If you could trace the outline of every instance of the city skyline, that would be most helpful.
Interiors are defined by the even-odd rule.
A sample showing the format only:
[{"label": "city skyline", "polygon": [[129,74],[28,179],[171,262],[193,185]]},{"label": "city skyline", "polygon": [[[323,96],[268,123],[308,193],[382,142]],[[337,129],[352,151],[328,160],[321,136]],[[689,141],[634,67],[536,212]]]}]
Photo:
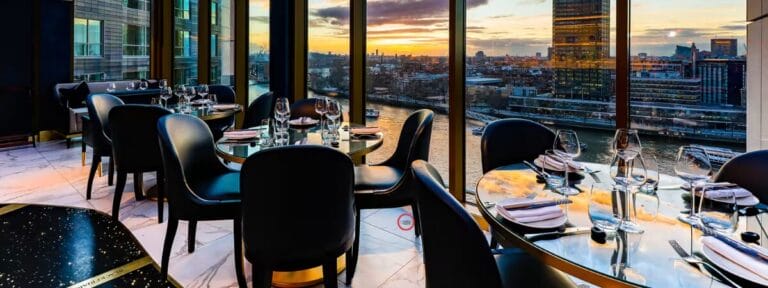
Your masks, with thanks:
[{"label": "city skyline", "polygon": [[[675,45],[689,45],[694,42],[701,50],[710,50],[710,38],[734,38],[738,40],[738,55],[745,55],[746,17],[746,0],[717,0],[707,1],[685,0],[667,1],[659,0],[633,1],[631,17],[631,55],[646,53],[653,56],[669,56],[674,54]],[[468,56],[482,50],[489,56],[533,56],[538,52],[545,56],[552,41],[552,0],[469,0],[467,15],[467,44]],[[373,54],[377,48],[383,54],[442,56],[447,54],[448,44],[448,0],[397,1],[393,0],[370,0],[368,4],[368,52]],[[309,0],[309,52],[347,54],[349,42],[348,0]],[[250,0],[252,50],[268,50],[268,5],[265,0]],[[611,56],[615,50],[615,0],[611,0]]]}]

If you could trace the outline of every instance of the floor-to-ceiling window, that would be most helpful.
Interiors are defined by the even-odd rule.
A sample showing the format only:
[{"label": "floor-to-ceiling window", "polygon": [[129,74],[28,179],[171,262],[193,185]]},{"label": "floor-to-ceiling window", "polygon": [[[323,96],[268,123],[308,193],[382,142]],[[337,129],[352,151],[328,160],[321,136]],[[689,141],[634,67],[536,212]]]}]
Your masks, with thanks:
[{"label": "floor-to-ceiling window", "polygon": [[[639,130],[644,154],[656,157],[663,172],[671,173],[678,146],[695,143],[717,148],[723,148],[735,151],[744,151],[746,139],[746,0],[727,0],[707,1],[685,0],[666,1],[656,0],[637,0],[632,2],[630,34],[631,67],[630,80],[630,112],[631,126]],[[722,160],[715,153],[712,158],[716,167],[722,164]]]},{"label": "floor-to-ceiling window", "polygon": [[198,0],[174,0],[174,36],[173,83],[177,84],[198,84],[198,24]]},{"label": "floor-to-ceiling window", "polygon": [[375,163],[384,160],[392,154],[398,143],[400,130],[408,115],[417,109],[426,108],[435,111],[435,115],[431,140],[429,161],[437,168],[444,177],[448,177],[448,52],[449,0],[416,1],[368,0],[367,5],[366,109],[368,126],[378,126],[383,130],[386,138],[382,147],[367,156],[368,162]]},{"label": "floor-to-ceiling window", "polygon": [[482,173],[480,138],[485,124],[496,119],[519,118],[534,120],[553,129],[571,129],[576,131],[583,145],[580,160],[607,163],[610,156],[609,147],[615,125],[616,96],[615,85],[615,0],[558,0],[524,1],[489,0],[468,2],[467,12],[466,75],[466,188],[472,192]]},{"label": "floor-to-ceiling window", "polygon": [[259,96],[269,91],[269,0],[249,0],[249,28],[248,68],[249,72],[247,76],[249,81],[249,87],[248,102],[250,103]]},{"label": "floor-to-ceiling window", "polygon": [[234,85],[235,74],[234,35],[235,30],[234,17],[233,0],[213,0],[211,3],[211,14],[210,25],[211,29],[210,42],[210,78],[210,84]]},{"label": "floor-to-ceiling window", "polygon": [[349,1],[325,0],[309,0],[308,5],[309,12],[307,69],[308,89],[308,97],[322,96],[337,97],[343,102],[345,109],[349,106],[345,98],[349,92],[349,12]]},{"label": "floor-to-ceiling window", "polygon": [[150,19],[151,7],[151,0],[78,0],[74,2],[73,45],[74,68],[73,75],[76,81],[104,81],[147,78],[149,74]]}]

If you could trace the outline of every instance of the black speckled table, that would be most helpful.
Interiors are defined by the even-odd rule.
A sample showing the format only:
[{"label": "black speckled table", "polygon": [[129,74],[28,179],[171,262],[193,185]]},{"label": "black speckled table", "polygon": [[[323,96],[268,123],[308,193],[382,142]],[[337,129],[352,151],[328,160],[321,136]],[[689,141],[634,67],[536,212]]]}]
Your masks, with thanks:
[{"label": "black speckled table", "polygon": [[107,215],[94,210],[64,207],[16,204],[0,204],[0,287],[175,287],[179,286],[161,278],[159,267],[143,249],[127,228]]}]

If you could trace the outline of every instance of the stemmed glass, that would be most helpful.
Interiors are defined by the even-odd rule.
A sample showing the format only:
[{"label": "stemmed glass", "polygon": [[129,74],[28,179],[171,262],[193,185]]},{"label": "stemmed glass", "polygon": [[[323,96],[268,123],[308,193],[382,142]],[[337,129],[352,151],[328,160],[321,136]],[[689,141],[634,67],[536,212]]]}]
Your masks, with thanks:
[{"label": "stemmed glass", "polygon": [[645,183],[646,175],[646,169],[641,160],[636,162],[632,161],[641,154],[642,146],[636,129],[625,129],[617,129],[612,144],[612,149],[615,155],[610,168],[611,176],[615,183],[618,190],[616,204],[621,207],[622,222],[619,229],[629,233],[642,233],[644,231],[640,225],[632,221],[631,205],[634,199],[632,186],[639,187]]},{"label": "stemmed glass", "polygon": [[164,91],[168,86],[168,81],[165,79],[163,79],[159,81],[159,85],[158,83],[160,89]]},{"label": "stemmed glass", "polygon": [[202,98],[202,99],[206,100],[209,98],[205,97],[209,94],[209,87],[207,84],[203,84],[201,85],[200,85],[197,92]]},{"label": "stemmed glass", "polygon": [[[697,184],[704,182],[708,179],[712,168],[711,163],[707,154],[702,148],[690,146],[684,146],[679,148],[677,157],[677,161],[674,167],[674,170],[677,176],[688,182],[691,192],[691,205],[690,214],[686,216],[679,216],[680,220],[692,225],[698,223],[699,216],[696,210],[696,189]],[[704,197],[702,192],[699,206]]]},{"label": "stemmed glass", "polygon": [[331,125],[328,125],[331,134],[334,140],[336,140],[338,129],[336,121],[341,117],[342,111],[341,105],[338,101],[329,99],[327,101],[327,106],[326,117],[331,121]]},{"label": "stemmed glass", "polygon": [[168,101],[172,96],[172,89],[169,87],[166,86],[161,89],[160,98],[162,99],[163,103],[162,103],[165,108],[169,107],[168,106]]},{"label": "stemmed glass", "polygon": [[147,89],[148,89],[148,82],[145,80],[141,80],[139,84],[139,89],[143,91]]},{"label": "stemmed glass", "polygon": [[637,130],[633,129],[626,129],[622,128],[617,130],[614,137],[612,145],[613,151],[615,153],[622,159],[628,161],[633,159],[642,152],[642,146],[638,134]]},{"label": "stemmed glass", "polygon": [[280,132],[284,132],[286,130],[285,123],[290,117],[290,104],[287,98],[283,97],[279,97],[276,101],[274,109],[274,118],[278,123],[276,131]]},{"label": "stemmed glass", "polygon": [[132,81],[130,81],[127,86],[126,89],[126,90],[131,91],[136,89],[136,83]]},{"label": "stemmed glass", "polygon": [[196,94],[196,90],[194,87],[190,86],[189,87],[188,86],[184,95],[185,100],[186,100],[188,111],[191,111],[192,109],[192,104],[191,100],[197,96]]},{"label": "stemmed glass", "polygon": [[557,130],[556,136],[553,145],[553,152],[557,157],[562,159],[565,164],[564,176],[565,180],[565,186],[561,189],[561,193],[568,195],[574,195],[579,194],[578,190],[568,184],[568,179],[570,167],[569,163],[579,156],[581,152],[579,140],[576,132],[572,130]]},{"label": "stemmed glass", "polygon": [[325,119],[324,115],[326,114],[328,106],[328,99],[326,98],[317,98],[315,101],[315,110],[320,116],[320,122],[321,132],[322,134],[323,123]]},{"label": "stemmed glass", "polygon": [[110,82],[108,85],[107,89],[105,90],[110,93],[111,93],[117,90],[117,87],[115,83],[114,82]]}]

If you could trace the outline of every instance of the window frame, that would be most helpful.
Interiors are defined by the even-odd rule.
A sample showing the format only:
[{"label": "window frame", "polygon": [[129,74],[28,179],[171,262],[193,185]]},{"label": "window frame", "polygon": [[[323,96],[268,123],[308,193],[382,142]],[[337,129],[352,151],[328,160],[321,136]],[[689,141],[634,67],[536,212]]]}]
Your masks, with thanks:
[{"label": "window frame", "polygon": [[[77,20],[85,20],[85,34],[85,42],[80,43],[78,42],[74,42],[75,38],[73,34],[73,57],[79,59],[97,59],[103,57],[103,51],[104,43],[103,45],[104,31],[104,20],[97,19],[79,18],[74,18],[73,25],[73,33],[77,33],[75,27]],[[91,27],[91,22],[99,22],[99,31],[98,35],[99,41],[98,43],[90,43],[91,37],[90,29]],[[91,50],[91,45],[95,45],[98,44],[99,48],[99,55],[89,55]],[[76,47],[78,45],[84,45],[83,52],[84,50],[84,55],[78,55]]]}]

